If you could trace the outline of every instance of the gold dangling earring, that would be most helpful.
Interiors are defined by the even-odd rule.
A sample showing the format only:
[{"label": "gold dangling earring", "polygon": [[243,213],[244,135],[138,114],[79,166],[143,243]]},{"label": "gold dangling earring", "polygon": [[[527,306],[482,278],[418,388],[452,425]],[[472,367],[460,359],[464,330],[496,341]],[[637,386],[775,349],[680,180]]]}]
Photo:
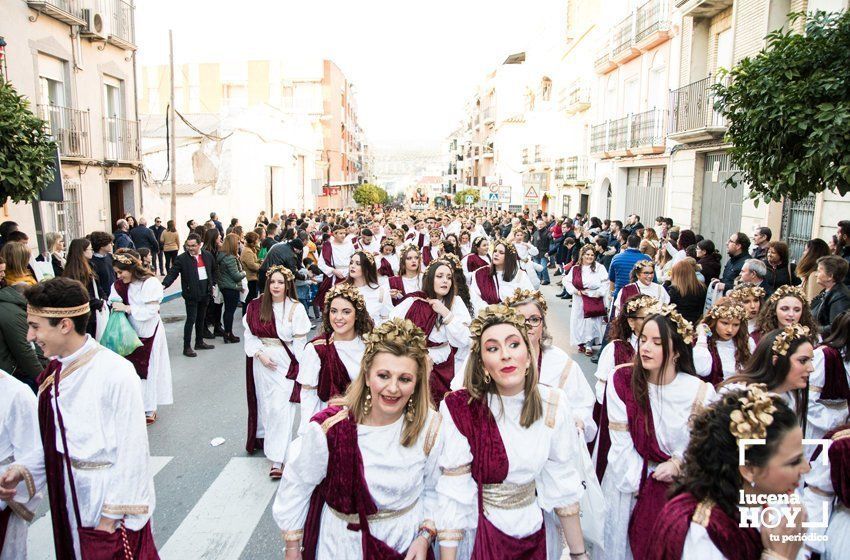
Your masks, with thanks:
[{"label": "gold dangling earring", "polygon": [[372,396],[368,386],[367,387],[367,391],[363,408],[364,415],[369,415],[371,411],[372,405]]},{"label": "gold dangling earring", "polygon": [[413,400],[412,395],[408,402],[406,408],[406,413],[405,415],[408,422],[413,422],[416,413],[416,409]]},{"label": "gold dangling earring", "polygon": [[487,384],[489,385],[491,381],[491,377],[489,373],[485,369],[484,374],[484,378],[485,384]]}]

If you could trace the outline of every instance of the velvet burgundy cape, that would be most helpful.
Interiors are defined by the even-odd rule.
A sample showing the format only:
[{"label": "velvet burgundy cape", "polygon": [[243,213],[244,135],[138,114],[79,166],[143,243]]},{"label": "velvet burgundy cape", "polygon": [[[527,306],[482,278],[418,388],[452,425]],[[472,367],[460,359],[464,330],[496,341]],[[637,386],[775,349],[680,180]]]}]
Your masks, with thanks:
[{"label": "velvet burgundy cape", "polygon": [[[246,379],[248,414],[247,438],[245,448],[248,453],[252,453],[257,449],[261,449],[263,445],[262,438],[256,438],[258,415],[256,388],[253,369],[253,357],[249,356],[246,359]],[[273,320],[267,323],[260,320],[261,298],[250,301],[246,313],[248,328],[253,335],[260,338],[279,338],[276,329],[276,322]],[[300,384],[296,381],[299,370],[299,365],[294,355],[285,342],[281,340],[284,349],[290,360],[289,368],[285,377],[295,383],[288,402],[300,403]]]},{"label": "velvet burgundy cape", "polygon": [[[336,278],[333,273],[325,274],[323,279],[319,286],[315,299],[315,303],[319,308],[323,308],[326,294],[335,283]],[[321,252],[321,257],[329,267],[334,267],[332,246],[330,239],[322,245]]]},{"label": "velvet burgundy cape", "polygon": [[628,427],[635,449],[643,459],[642,473],[636,502],[629,521],[628,533],[632,553],[635,560],[642,560],[646,558],[653,538],[652,529],[660,511],[666,502],[666,493],[669,485],[646,474],[649,462],[661,463],[670,460],[670,456],[660,449],[656,436],[651,407],[647,406],[646,410],[639,406],[631,389],[633,369],[629,367],[623,367],[615,371],[613,378],[614,387],[618,395],[625,405],[627,413]]},{"label": "velvet burgundy cape", "polygon": [[408,297],[416,296],[419,297],[427,297],[421,290],[408,293],[405,290],[404,284],[402,276],[393,276],[388,279],[388,283],[391,290],[396,290],[403,295],[399,298],[392,298],[392,304],[397,305],[402,301]]},{"label": "velvet burgundy cape", "polygon": [[0,554],[2,554],[3,548],[5,541],[7,529],[11,514],[11,508],[7,507],[7,508],[0,512]]},{"label": "velvet burgundy cape", "polygon": [[[325,504],[337,511],[347,515],[358,515],[359,523],[347,525],[348,530],[360,531],[361,537],[363,558],[373,560],[403,560],[406,554],[397,552],[384,542],[371,535],[367,517],[376,513],[378,509],[371,495],[366,481],[362,456],[357,441],[357,425],[350,413],[348,417],[332,425],[326,433],[329,454],[327,472],[325,477],[312,494],[305,523],[303,544],[304,548],[303,560],[315,560],[319,537],[322,511]],[[339,407],[331,406],[316,414],[310,421],[320,425],[343,410]],[[429,548],[429,559],[433,557],[433,551]]]},{"label": "velvet burgundy cape", "polygon": [[479,289],[480,297],[489,305],[500,303],[500,299],[496,276],[491,273],[491,267],[487,266],[478,269],[474,275],[474,280]]},{"label": "velvet burgundy cape", "polygon": [[[683,493],[670,500],[661,511],[651,533],[652,539],[647,558],[654,560],[678,560],[682,557],[685,541],[693,517],[699,503],[690,493]],[[732,518],[716,504],[710,511],[708,524],[705,528],[712,542],[726,558],[737,560],[758,560],[763,550],[759,530],[752,528],[740,528],[738,520]]]},{"label": "velvet burgundy cape", "polygon": [[392,277],[395,275],[395,271],[393,271],[391,263],[384,257],[381,257],[381,261],[380,266],[378,269],[379,274],[385,277]]},{"label": "velvet burgundy cape", "polygon": [[619,295],[620,299],[620,312],[625,312],[625,307],[629,300],[637,296],[641,293],[637,283],[629,283],[622,288]]},{"label": "velvet burgundy cape", "polygon": [[476,271],[480,268],[485,266],[489,266],[488,262],[477,254],[475,253],[470,253],[468,257],[467,256],[466,267],[468,272],[472,273]]},{"label": "velvet burgundy cape", "polygon": [[[608,454],[611,444],[607,406],[607,394],[603,393],[603,401],[601,405],[597,401],[594,405],[593,418],[599,428],[597,433],[598,445],[596,463],[596,472],[598,480],[601,483],[607,468]],[[628,341],[623,341],[618,339],[611,342],[614,346],[614,368],[623,364],[632,363],[634,356],[634,349]],[[592,454],[592,446],[590,450]]]},{"label": "velvet burgundy cape", "polygon": [[328,402],[331,397],[344,394],[351,381],[346,368],[335,348],[332,336],[327,334],[321,334],[311,341],[320,360],[321,365],[317,390],[317,394],[322,402]]},{"label": "velvet burgundy cape", "polygon": [[[153,335],[146,338],[138,337],[142,344],[130,354],[124,357],[132,363],[137,374],[143,380],[147,379],[153,343],[158,329],[158,324]],[[114,282],[114,289],[122,299],[123,303],[129,306],[129,285],[119,279]]]},{"label": "velvet burgundy cape", "polygon": [[715,388],[723,381],[723,377],[722,362],[717,349],[716,344],[709,342],[707,346],[712,360],[710,373],[707,378],[701,378],[705,381],[712,383]]},{"label": "velvet burgundy cape", "polygon": [[[828,455],[831,472],[830,476],[836,498],[846,508],[850,507],[850,423],[837,427],[825,434],[824,438],[832,440],[832,444],[829,448]],[[816,461],[823,449],[823,445],[818,447],[811,457],[811,462]]]},{"label": "velvet burgundy cape", "polygon": [[[445,361],[438,364],[434,363],[429,380],[429,385],[432,401],[438,408],[445,395],[451,391],[450,385],[455,373],[455,356],[458,349],[450,345],[450,352],[448,357]],[[405,317],[421,329],[425,333],[428,346],[439,345],[427,339],[438,320],[438,315],[427,301],[417,298],[413,302]]]},{"label": "velvet burgundy cape", "polygon": [[825,379],[820,398],[827,400],[846,400],[850,406],[850,386],[848,386],[848,379],[844,364],[843,359],[839,350],[829,346],[822,346],[825,362]]},{"label": "velvet burgundy cape", "polygon": [[[594,297],[585,295],[581,295],[584,318],[605,317],[606,311],[604,301],[602,297]],[[583,291],[586,289],[583,282],[582,272],[583,266],[574,266],[572,270],[572,283],[577,290]]]},{"label": "velvet burgundy cape", "polygon": [[755,330],[749,334],[750,337],[757,346],[763,335],[762,331],[759,329]]},{"label": "velvet burgundy cape", "polygon": [[[72,506],[75,514],[82,558],[86,560],[102,560],[124,557],[121,531],[117,530],[111,534],[91,528],[83,528],[79,515],[79,508],[70,463],[58,450],[56,444],[56,424],[58,420],[65,450],[67,445],[61,411],[55,411],[51,401],[55,392],[58,398],[61,367],[59,360],[52,360],[38,378],[39,384],[54,374],[52,386],[48,386],[39,394],[38,403],[39,426],[44,452],[46,478],[53,529],[54,545],[56,560],[76,560],[70,521],[68,514],[68,502],[65,490],[65,475],[67,471],[70,476],[69,485],[71,489]],[[140,531],[124,529],[134,560],[159,560],[153,538],[149,521]]]},{"label": "velvet burgundy cape", "polygon": [[463,389],[448,394],[445,398],[445,403],[458,430],[468,441],[472,457],[471,474],[478,487],[478,525],[471,560],[499,560],[509,558],[513,560],[546,560],[546,538],[544,525],[534,533],[522,538],[513,537],[504,533],[489,521],[484,514],[483,499],[483,485],[503,483],[508,474],[509,468],[507,453],[495,419],[487,404],[481,400],[471,400],[468,391]]}]

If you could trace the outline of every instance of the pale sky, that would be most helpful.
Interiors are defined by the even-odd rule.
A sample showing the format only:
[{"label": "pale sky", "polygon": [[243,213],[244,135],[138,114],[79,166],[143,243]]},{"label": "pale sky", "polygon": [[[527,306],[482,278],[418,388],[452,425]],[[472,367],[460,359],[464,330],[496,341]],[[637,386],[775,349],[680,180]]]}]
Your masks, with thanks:
[{"label": "pale sky", "polygon": [[540,24],[540,5],[558,0],[435,0],[415,3],[403,0],[346,0],[280,1],[258,0],[136,0],[136,35],[140,65],[167,62],[169,27],[174,33],[176,63],[286,58],[303,52],[332,59],[356,87],[361,123],[371,144],[381,151],[417,149],[441,149],[443,141],[463,116],[463,104],[472,94],[477,83],[510,54],[524,50]]}]

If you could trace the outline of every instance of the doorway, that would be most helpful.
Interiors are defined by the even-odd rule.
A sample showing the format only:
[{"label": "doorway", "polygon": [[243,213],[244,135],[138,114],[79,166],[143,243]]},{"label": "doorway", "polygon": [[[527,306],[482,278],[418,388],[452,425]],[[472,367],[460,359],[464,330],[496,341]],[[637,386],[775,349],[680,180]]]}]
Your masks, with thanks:
[{"label": "doorway", "polygon": [[110,228],[114,228],[117,221],[134,211],[134,191],[133,186],[134,184],[132,180],[109,180],[110,213],[111,223],[106,225]]}]

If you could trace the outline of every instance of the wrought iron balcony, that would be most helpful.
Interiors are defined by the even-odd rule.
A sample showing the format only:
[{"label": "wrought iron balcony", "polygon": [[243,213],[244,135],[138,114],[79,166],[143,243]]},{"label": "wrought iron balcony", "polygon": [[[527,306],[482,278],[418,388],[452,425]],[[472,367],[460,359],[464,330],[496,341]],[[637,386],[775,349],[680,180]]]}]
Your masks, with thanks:
[{"label": "wrought iron balcony", "polygon": [[111,0],[110,4],[111,16],[111,24],[109,29],[108,42],[125,49],[132,50],[136,49],[134,30],[134,4],[125,0]]},{"label": "wrought iron balcony", "polygon": [[661,109],[653,109],[645,112],[634,114],[600,123],[591,127],[591,153],[598,157],[605,158],[643,154],[663,153],[666,147],[666,111]]},{"label": "wrought iron balcony", "polygon": [[103,119],[104,147],[104,159],[108,161],[129,162],[135,162],[139,161],[138,130],[139,125],[138,121],[129,120],[116,117],[108,117]]},{"label": "wrought iron balcony", "polygon": [[43,120],[47,121],[50,133],[59,146],[60,156],[64,158],[91,158],[90,125],[89,112],[55,105],[38,105],[40,116]]},{"label": "wrought iron balcony", "polygon": [[[27,0],[28,6],[39,14],[43,14],[70,25],[77,25],[82,26],[86,23],[79,5],[75,0]],[[35,21],[36,16],[31,17],[31,21]]]},{"label": "wrought iron balcony", "polygon": [[610,45],[607,45],[597,53],[594,62],[594,70],[600,74],[605,74],[611,71],[617,67],[617,64],[612,60],[611,53],[611,49]]},{"label": "wrought iron balcony", "polygon": [[564,160],[563,181],[574,183],[584,183],[592,181],[592,175],[590,171],[589,157],[582,155],[568,157]]},{"label": "wrought iron balcony", "polygon": [[718,112],[714,110],[714,96],[710,88],[718,81],[710,75],[706,78],[692,83],[670,92],[670,120],[668,132],[671,139],[682,143],[691,143],[720,138],[725,134],[727,127],[726,119]]},{"label": "wrought iron balcony", "polygon": [[596,71],[603,74],[611,70],[618,65],[622,65],[671,37],[671,25],[668,0],[649,0],[635,10],[613,27],[610,37],[610,48],[603,53],[598,54],[594,64]]}]

